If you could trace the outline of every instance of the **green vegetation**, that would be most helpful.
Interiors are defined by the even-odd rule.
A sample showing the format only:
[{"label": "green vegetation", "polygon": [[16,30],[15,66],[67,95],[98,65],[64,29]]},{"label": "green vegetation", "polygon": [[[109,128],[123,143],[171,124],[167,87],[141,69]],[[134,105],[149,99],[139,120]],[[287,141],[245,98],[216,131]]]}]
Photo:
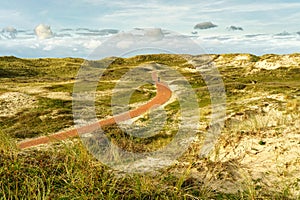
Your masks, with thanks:
[{"label": "green vegetation", "polygon": [[72,83],[68,83],[70,84],[59,84],[46,87],[44,88],[52,92],[69,92],[73,90],[74,84]]},{"label": "green vegetation", "polygon": [[[198,100],[201,122],[197,136],[199,140],[191,145],[186,153],[179,158],[177,162],[167,168],[154,173],[128,174],[114,171],[96,160],[86,149],[78,138],[63,142],[25,150],[17,150],[16,142],[39,136],[52,134],[73,126],[72,95],[76,75],[84,60],[75,58],[53,59],[21,59],[13,57],[0,57],[0,95],[12,94],[5,99],[0,100],[0,199],[279,199],[299,199],[300,181],[299,177],[300,157],[299,151],[300,71],[299,65],[294,62],[288,67],[283,66],[273,70],[259,69],[254,64],[265,60],[274,61],[279,60],[282,56],[272,55],[259,56],[248,55],[248,61],[235,61],[238,54],[212,55],[212,59],[217,62],[218,69],[223,79],[226,92],[228,118],[213,152],[205,158],[198,157],[205,133],[210,126],[211,103],[209,91],[201,75],[193,71],[193,67],[180,55],[157,54],[159,55],[141,55],[130,58],[117,58],[105,69],[97,87],[95,106],[97,118],[102,119],[112,115],[111,106],[111,92],[115,87],[117,82],[125,73],[139,65],[156,63],[156,69],[160,76],[165,72],[160,65],[166,65],[176,70],[184,76],[194,90]],[[174,99],[159,110],[154,110],[141,116],[133,122],[132,126],[138,125],[146,130],[150,125],[162,127],[157,133],[146,139],[128,134],[116,125],[103,127],[104,132],[112,142],[126,151],[139,153],[155,151],[169,144],[177,133],[180,120],[180,103]],[[155,85],[146,84],[132,90],[129,106],[133,108],[150,100],[156,95]],[[159,118],[160,112],[164,112],[166,121],[161,124],[150,124],[154,116]],[[28,102],[34,102],[23,108],[18,99],[18,94],[25,94]],[[100,69],[104,61],[88,61],[92,66]],[[299,59],[300,55],[294,53],[290,58]],[[12,109],[5,114],[4,109]]]},{"label": "green vegetation", "polygon": [[131,104],[139,102],[146,102],[148,100],[153,98],[156,94],[154,85],[150,84],[146,84],[146,85],[141,86],[137,89],[135,90],[131,96],[129,103]]},{"label": "green vegetation", "polygon": [[8,117],[1,117],[0,126],[2,131],[6,134],[10,135],[15,138],[27,138],[54,133],[61,130],[61,129],[69,127],[73,125],[72,110],[71,111],[72,102],[58,99],[41,98],[42,97],[38,99],[37,106],[32,108],[29,108],[18,113],[14,116]]},{"label": "green vegetation", "polygon": [[1,57],[0,62],[1,82],[7,80],[8,77],[10,81],[26,83],[25,82],[36,82],[59,81],[66,81],[74,78],[77,73],[79,68],[83,61],[83,59],[72,58],[58,59],[21,59],[13,57]]}]

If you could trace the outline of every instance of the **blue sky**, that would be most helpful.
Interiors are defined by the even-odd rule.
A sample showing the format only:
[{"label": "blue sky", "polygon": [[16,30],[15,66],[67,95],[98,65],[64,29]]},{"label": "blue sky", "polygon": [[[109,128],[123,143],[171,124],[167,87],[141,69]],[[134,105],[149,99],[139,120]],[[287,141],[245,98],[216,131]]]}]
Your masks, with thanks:
[{"label": "blue sky", "polygon": [[[163,28],[185,34],[190,34],[197,23],[206,22],[211,22],[219,26],[218,27],[205,30],[197,30],[198,37],[208,37],[214,35],[231,35],[235,36],[251,34],[277,34],[285,31],[289,33],[295,33],[300,32],[300,0],[267,0],[263,1],[251,0],[218,0],[214,1],[194,0],[185,1],[157,0],[142,1],[138,0],[111,1],[97,0],[30,0],[24,1],[18,0],[0,1],[0,29],[7,27],[13,27],[19,30],[28,30],[32,31],[38,24],[48,24],[55,33],[62,29],[67,28],[114,29],[125,31],[138,27],[146,28],[151,27]],[[225,28],[232,26],[242,27],[245,31],[229,31]],[[4,55],[4,49],[0,53]],[[295,47],[290,51],[295,51]]]},{"label": "blue sky", "polygon": [[85,0],[39,0],[28,0],[26,1],[14,0],[0,2],[0,21],[2,26],[12,26],[25,29],[29,29],[41,23],[45,23],[57,28],[68,27],[112,28],[125,30],[137,27],[161,27],[172,30],[182,32],[190,31],[196,23],[204,21],[211,21],[219,25],[220,29],[227,26],[234,25],[242,26],[246,30],[250,32],[268,32],[295,31],[300,31],[300,25],[299,21],[300,17],[300,1],[292,0],[281,1],[275,0],[257,1],[242,0],[192,1],[152,1],[129,0],[121,1]]}]

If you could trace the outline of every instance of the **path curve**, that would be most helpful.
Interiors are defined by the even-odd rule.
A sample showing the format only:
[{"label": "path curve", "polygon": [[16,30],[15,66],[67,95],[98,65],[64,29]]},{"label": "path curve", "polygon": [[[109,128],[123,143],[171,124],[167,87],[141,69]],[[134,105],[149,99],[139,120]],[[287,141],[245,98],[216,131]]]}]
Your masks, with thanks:
[{"label": "path curve", "polygon": [[28,148],[42,144],[46,144],[52,142],[60,141],[71,138],[91,132],[105,126],[112,125],[118,122],[125,121],[130,119],[141,115],[152,108],[157,106],[162,105],[168,101],[172,97],[172,92],[169,88],[166,83],[158,82],[159,79],[154,75],[152,75],[153,79],[155,82],[157,90],[156,96],[151,100],[145,104],[133,110],[105,119],[99,121],[95,123],[82,127],[63,132],[62,132],[47,136],[43,136],[38,138],[26,141],[21,142],[17,145],[19,149],[23,149]]}]

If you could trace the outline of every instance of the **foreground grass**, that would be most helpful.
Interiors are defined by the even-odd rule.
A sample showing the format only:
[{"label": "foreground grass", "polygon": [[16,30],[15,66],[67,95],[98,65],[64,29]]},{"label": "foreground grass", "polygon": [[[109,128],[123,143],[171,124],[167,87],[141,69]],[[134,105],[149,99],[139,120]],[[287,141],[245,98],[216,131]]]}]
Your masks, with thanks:
[{"label": "foreground grass", "polygon": [[155,198],[164,199],[172,197],[177,198],[191,196],[190,192],[194,192],[193,190],[182,188],[178,186],[179,180],[166,174],[160,174],[163,176],[156,176],[154,185],[153,179],[153,175],[123,175],[115,176],[113,172],[109,170],[91,157],[80,143],[76,142],[75,145],[71,143],[62,145],[58,148],[20,152],[13,146],[13,142],[7,135],[1,134],[0,165],[1,170],[0,175],[1,180],[0,185],[0,199],[50,199],[54,198],[73,199],[120,199]]},{"label": "foreground grass", "polygon": [[[284,192],[270,195],[266,190],[264,194],[256,194],[251,191],[251,184],[248,190],[234,194],[228,194],[217,192],[212,190],[204,183],[190,177],[190,170],[192,165],[185,167],[183,174],[172,173],[170,169],[163,170],[152,174],[125,174],[115,173],[95,160],[78,141],[65,143],[58,146],[46,149],[38,149],[20,152],[14,147],[13,142],[8,136],[1,134],[0,165],[0,198],[3,199],[253,199],[257,198],[280,199],[289,199],[285,196]],[[214,170],[217,163],[214,164],[204,160],[211,169],[207,170]]]}]

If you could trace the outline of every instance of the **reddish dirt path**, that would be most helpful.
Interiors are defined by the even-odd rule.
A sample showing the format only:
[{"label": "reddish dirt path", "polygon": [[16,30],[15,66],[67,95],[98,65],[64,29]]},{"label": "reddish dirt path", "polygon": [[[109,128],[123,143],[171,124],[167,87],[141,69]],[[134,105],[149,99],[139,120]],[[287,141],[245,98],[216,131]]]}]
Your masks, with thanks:
[{"label": "reddish dirt path", "polygon": [[42,144],[47,144],[47,143],[59,141],[79,136],[84,134],[89,133],[100,128],[101,127],[111,125],[117,122],[125,121],[138,116],[144,113],[152,108],[163,104],[169,100],[172,95],[172,92],[165,83],[159,82],[157,80],[156,74],[153,74],[153,80],[155,80],[157,89],[157,94],[152,100],[141,106],[135,109],[107,119],[101,120],[93,124],[63,132],[62,132],[47,136],[43,136],[38,138],[26,141],[21,142],[17,145],[20,149],[24,149]]}]

